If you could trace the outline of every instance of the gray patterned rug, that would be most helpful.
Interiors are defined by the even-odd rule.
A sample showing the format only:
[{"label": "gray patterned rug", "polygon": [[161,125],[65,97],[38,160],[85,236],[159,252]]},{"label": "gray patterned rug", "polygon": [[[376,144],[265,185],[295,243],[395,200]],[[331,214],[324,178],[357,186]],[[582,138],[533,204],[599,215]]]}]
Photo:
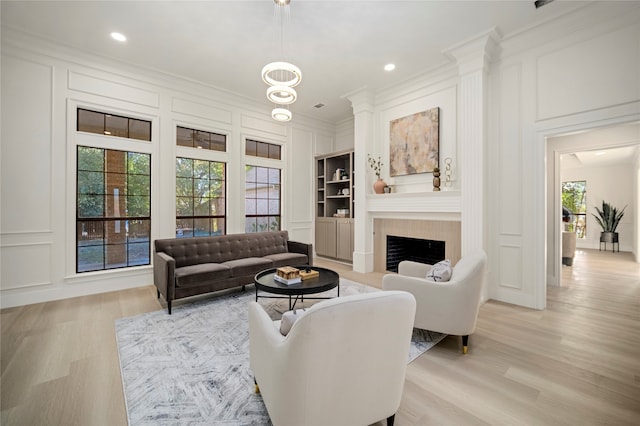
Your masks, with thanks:
[{"label": "gray patterned rug", "polygon": [[[256,298],[251,285],[245,293],[236,291],[217,297],[211,297],[195,302],[174,306],[172,315],[167,314],[166,309],[117,320],[115,327],[129,425],[270,425],[268,414],[259,394],[253,393],[253,376],[249,368],[248,303]],[[414,329],[409,357],[409,363],[440,341],[445,335]],[[341,278],[340,296],[380,290]],[[260,299],[261,304],[273,318],[279,318],[287,308],[286,300]],[[336,289],[326,292],[335,295]]]}]

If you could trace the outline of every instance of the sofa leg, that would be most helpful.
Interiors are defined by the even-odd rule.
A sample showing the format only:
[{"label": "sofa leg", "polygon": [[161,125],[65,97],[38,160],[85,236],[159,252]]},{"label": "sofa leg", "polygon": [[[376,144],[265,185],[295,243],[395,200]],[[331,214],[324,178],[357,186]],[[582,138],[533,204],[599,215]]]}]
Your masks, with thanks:
[{"label": "sofa leg", "polygon": [[168,314],[171,315],[171,300],[169,300],[168,302],[167,300],[168,310]]},{"label": "sofa leg", "polygon": [[468,335],[464,335],[463,337],[462,335],[463,353],[463,354],[467,354],[468,350],[468,340],[469,336]]},{"label": "sofa leg", "polygon": [[395,415],[394,413],[393,415],[387,418],[387,426],[392,426],[394,425]]},{"label": "sofa leg", "polygon": [[160,292],[158,288],[157,291],[157,298],[160,299]]},{"label": "sofa leg", "polygon": [[242,292],[245,292],[245,287],[247,286],[243,285],[242,286]]}]

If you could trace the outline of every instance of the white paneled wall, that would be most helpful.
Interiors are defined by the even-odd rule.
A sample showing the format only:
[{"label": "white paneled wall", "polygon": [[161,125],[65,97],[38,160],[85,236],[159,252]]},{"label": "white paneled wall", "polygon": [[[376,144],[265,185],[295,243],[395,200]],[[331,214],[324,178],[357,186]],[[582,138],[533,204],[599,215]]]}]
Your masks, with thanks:
[{"label": "white paneled wall", "polygon": [[[357,169],[367,171],[366,154],[388,156],[388,121],[438,105],[441,112],[441,158],[453,158],[454,191],[459,191],[461,209],[479,208],[477,198],[479,191],[483,220],[465,224],[462,229],[479,228],[480,241],[470,240],[475,244],[483,244],[489,258],[488,298],[543,309],[546,302],[548,235],[547,169],[556,166],[547,161],[547,138],[576,131],[640,120],[640,7],[637,2],[594,2],[572,14],[549,21],[539,27],[503,36],[491,60],[473,102],[481,101],[482,122],[474,125],[461,86],[461,77],[470,73],[452,63],[367,97],[365,120],[346,120],[333,126],[299,117],[286,127],[270,120],[266,105],[253,104],[222,91],[87,56],[2,30],[2,185],[0,289],[3,307],[135,286],[152,284],[150,267],[85,274],[69,272],[74,257],[74,193],[75,165],[69,152],[75,150],[73,104],[147,117],[153,121],[152,174],[152,238],[172,236],[175,219],[175,126],[180,124],[227,134],[229,152],[209,155],[229,162],[228,232],[243,231],[243,138],[252,137],[284,146],[283,175],[297,181],[283,189],[284,225],[297,239],[310,240],[313,235],[312,181],[310,166],[313,156],[354,146]],[[358,219],[355,264],[362,271],[371,268],[371,221]],[[473,157],[461,164],[462,141],[484,143],[477,160],[482,162],[477,180],[465,190],[459,179],[473,167]],[[431,173],[392,179],[399,193],[431,192]],[[357,176],[359,205],[366,205],[365,194],[370,194],[370,182],[363,175]],[[461,135],[462,130],[478,129],[484,135]],[[631,230],[638,236],[636,213]],[[637,167],[629,177],[637,179]]]},{"label": "white paneled wall", "polygon": [[[286,125],[273,122],[267,104],[252,103],[216,89],[89,56],[2,29],[2,133],[0,279],[1,307],[7,307],[153,284],[152,267],[148,266],[77,274],[75,270],[75,207],[76,145],[81,144],[96,145],[114,149],[148,152],[152,154],[152,239],[175,236],[175,156],[189,156],[227,162],[227,233],[244,232],[244,167],[247,161],[244,154],[244,138],[250,138],[282,145],[283,161],[251,158],[251,162],[261,161],[282,168],[282,227],[300,241],[313,242],[313,210],[311,165],[317,144],[332,150],[336,127],[299,116]],[[152,143],[75,132],[76,107],[82,107],[152,121]],[[176,146],[176,129],[178,125],[227,135],[227,152],[223,153]]]},{"label": "white paneled wall", "polygon": [[[489,298],[539,309],[545,308],[546,300],[548,243],[547,232],[547,167],[555,167],[547,161],[547,138],[560,134],[640,120],[640,4],[619,2],[614,5],[598,1],[571,15],[549,21],[537,28],[492,38],[498,45],[491,53],[486,75],[472,75],[463,56],[454,55],[461,45],[447,53],[458,58],[460,69],[446,66],[375,95],[372,152],[388,164],[388,124],[390,120],[434,106],[441,107],[441,161],[445,152],[454,159],[454,178],[479,170],[466,188],[457,181],[453,189],[460,192],[463,228],[462,239],[475,246],[483,245],[488,254],[489,274],[487,294]],[[431,173],[400,178],[389,179],[398,193],[413,194],[431,190]],[[485,215],[481,221],[474,221],[474,214],[480,207],[479,216]],[[464,75],[477,80],[464,86]],[[480,123],[473,123],[478,114],[485,114]],[[396,207],[393,212],[384,211],[386,216],[399,214]],[[480,152],[474,150],[485,140]],[[366,220],[356,224],[366,228]]]},{"label": "white paneled wall", "polygon": [[[490,298],[540,309],[546,305],[546,285],[557,282],[557,273],[548,273],[547,269],[559,271],[554,250],[559,240],[547,218],[553,194],[548,193],[546,184],[556,167],[553,156],[545,155],[549,152],[548,137],[609,125],[631,122],[640,119],[640,11],[638,4],[617,4],[616,13],[604,2],[593,4],[566,20],[551,21],[531,33],[505,38],[502,52],[490,75],[492,91],[490,108],[492,112],[487,155],[489,175],[496,178],[487,183],[488,239],[489,269],[497,272],[489,282]],[[532,47],[519,49],[519,45],[528,47],[537,34],[539,42]]]}]

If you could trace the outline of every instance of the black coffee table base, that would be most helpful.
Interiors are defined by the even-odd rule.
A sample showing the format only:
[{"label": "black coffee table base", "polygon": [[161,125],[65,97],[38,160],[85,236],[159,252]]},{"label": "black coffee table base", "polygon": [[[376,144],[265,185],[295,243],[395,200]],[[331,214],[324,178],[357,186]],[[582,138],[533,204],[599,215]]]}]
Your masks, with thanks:
[{"label": "black coffee table base", "polygon": [[[325,268],[315,267],[311,268],[319,272],[320,276],[304,280],[300,283],[289,285],[275,281],[273,277],[276,271],[275,268],[263,271],[259,273],[254,277],[256,296],[256,303],[259,298],[284,299],[289,299],[289,310],[293,310],[299,300],[302,304],[305,299],[313,300],[326,299],[330,299],[334,297],[309,296],[309,295],[321,293],[337,287],[337,297],[340,297],[339,275],[334,271]],[[259,294],[260,291],[272,294],[276,294],[280,296],[263,295]],[[304,266],[298,268],[303,269]]]},{"label": "black coffee table base", "polygon": [[[304,303],[304,299],[311,300],[330,299],[334,298],[329,296],[327,297],[312,297],[301,295],[277,296],[273,296],[259,295],[257,286],[256,289],[256,303],[259,298],[278,299],[289,299],[289,305],[288,310],[293,310],[297,302]],[[337,294],[336,298],[340,296],[339,284],[337,287]]]}]

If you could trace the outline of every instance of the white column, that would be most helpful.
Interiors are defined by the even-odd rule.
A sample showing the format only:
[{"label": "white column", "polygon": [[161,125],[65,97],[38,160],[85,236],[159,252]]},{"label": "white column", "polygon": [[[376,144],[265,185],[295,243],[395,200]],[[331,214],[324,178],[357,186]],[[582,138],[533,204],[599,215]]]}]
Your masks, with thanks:
[{"label": "white column", "polygon": [[485,148],[487,113],[486,106],[487,86],[486,75],[488,67],[489,55],[499,37],[495,31],[493,30],[453,47],[445,52],[457,61],[460,75],[458,101],[458,125],[459,139],[458,144],[461,191],[461,227],[462,233],[461,250],[463,256],[471,251],[484,248],[485,220],[484,193],[485,183],[485,161],[484,156]]},{"label": "white column", "polygon": [[353,270],[357,272],[373,272],[373,220],[366,210],[366,181],[367,160],[366,153],[373,151],[373,125],[374,98],[371,92],[363,89],[346,95],[343,97],[351,101],[354,113],[354,168],[355,172],[354,193],[354,237]]}]

